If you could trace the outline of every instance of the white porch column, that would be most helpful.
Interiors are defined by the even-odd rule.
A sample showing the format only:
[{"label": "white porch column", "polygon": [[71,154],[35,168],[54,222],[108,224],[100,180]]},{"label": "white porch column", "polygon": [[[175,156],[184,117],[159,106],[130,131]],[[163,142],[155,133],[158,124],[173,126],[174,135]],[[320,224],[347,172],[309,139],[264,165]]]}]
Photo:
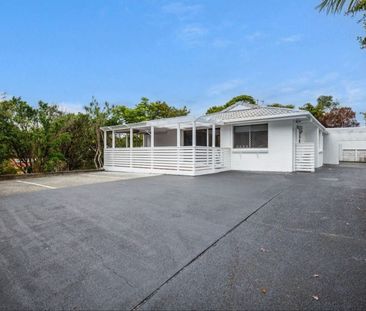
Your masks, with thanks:
[{"label": "white porch column", "polygon": [[208,167],[209,163],[209,128],[207,128],[206,131],[206,164]]},{"label": "white porch column", "polygon": [[196,124],[193,120],[192,125],[192,147],[196,147]]},{"label": "white porch column", "polygon": [[132,169],[133,165],[133,156],[132,152],[134,151],[132,151],[133,145],[133,130],[134,129],[130,128],[130,166]]},{"label": "white porch column", "polygon": [[215,167],[215,124],[212,124],[212,148],[213,146],[212,151],[212,168],[214,171]]},{"label": "white porch column", "polygon": [[133,148],[133,130],[134,129],[130,128],[130,148]]},{"label": "white porch column", "polygon": [[193,174],[195,173],[196,163],[196,124],[194,120],[192,123],[192,154],[193,160],[192,158],[193,166]]},{"label": "white porch column", "polygon": [[107,147],[107,131],[103,131],[104,138],[103,136],[104,144],[104,149],[108,148]]},{"label": "white porch column", "polygon": [[176,132],[177,138],[177,171],[181,170],[180,169],[180,150],[181,142],[181,138],[180,123],[178,123],[177,126],[177,134]]},{"label": "white porch column", "polygon": [[154,128],[155,127],[151,126],[151,146],[153,149],[154,145]]},{"label": "white porch column", "polygon": [[154,139],[155,134],[154,133],[154,126],[151,126],[151,130],[150,141],[151,148],[150,155],[150,166],[152,170],[154,167],[154,148],[155,144]]},{"label": "white porch column", "polygon": [[112,147],[114,150],[115,146],[115,132],[113,129],[112,134]]}]

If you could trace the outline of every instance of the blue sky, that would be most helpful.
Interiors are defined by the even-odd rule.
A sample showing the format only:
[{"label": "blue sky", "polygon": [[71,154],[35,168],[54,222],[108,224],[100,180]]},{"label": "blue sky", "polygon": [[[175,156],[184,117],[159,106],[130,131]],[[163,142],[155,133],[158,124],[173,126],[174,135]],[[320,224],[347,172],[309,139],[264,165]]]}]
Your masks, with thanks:
[{"label": "blue sky", "polygon": [[117,104],[135,105],[142,96],[155,100],[164,100],[171,104],[179,106],[187,105],[195,115],[202,113],[210,106],[224,103],[235,95],[248,94],[268,104],[275,102],[300,106],[307,102],[314,102],[319,95],[333,95],[344,104],[351,106],[358,112],[366,110],[366,50],[361,50],[355,38],[363,32],[355,18],[321,14],[314,9],[320,0],[243,0],[173,1],[134,0],[126,1],[1,1],[0,36],[1,40],[0,57],[0,91],[5,91],[10,95],[22,96],[26,100],[35,105],[39,99],[61,105],[70,111],[77,111],[94,96],[99,100]]}]

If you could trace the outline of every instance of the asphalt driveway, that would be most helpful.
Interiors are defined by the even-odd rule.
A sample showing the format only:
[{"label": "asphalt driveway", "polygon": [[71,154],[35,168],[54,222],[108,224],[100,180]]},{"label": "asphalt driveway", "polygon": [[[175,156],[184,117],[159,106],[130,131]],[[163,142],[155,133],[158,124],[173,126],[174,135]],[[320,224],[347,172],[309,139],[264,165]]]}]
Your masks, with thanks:
[{"label": "asphalt driveway", "polygon": [[366,167],[322,168],[316,174],[261,174],[232,172],[196,177],[159,176],[126,180],[122,179],[60,188],[8,193],[0,198],[0,309],[221,309],[326,309],[365,309],[366,305]]}]

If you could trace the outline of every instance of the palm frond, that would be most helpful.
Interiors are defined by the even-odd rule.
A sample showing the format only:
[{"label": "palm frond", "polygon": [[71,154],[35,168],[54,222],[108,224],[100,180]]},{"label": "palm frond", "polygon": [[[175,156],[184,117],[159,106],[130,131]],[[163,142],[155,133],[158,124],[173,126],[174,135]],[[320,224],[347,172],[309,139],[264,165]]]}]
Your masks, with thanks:
[{"label": "palm frond", "polygon": [[359,4],[360,0],[322,0],[320,4],[316,7],[320,12],[324,10],[328,13],[326,14],[333,13],[340,13],[343,9],[347,2],[349,2],[346,8],[346,12],[350,12]]}]

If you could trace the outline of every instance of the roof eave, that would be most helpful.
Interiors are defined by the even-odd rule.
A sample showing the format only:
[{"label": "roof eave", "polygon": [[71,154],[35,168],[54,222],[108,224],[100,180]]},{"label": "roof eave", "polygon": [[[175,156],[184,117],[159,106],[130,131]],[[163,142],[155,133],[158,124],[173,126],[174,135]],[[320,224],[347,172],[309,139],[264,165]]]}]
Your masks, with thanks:
[{"label": "roof eave", "polygon": [[263,116],[259,117],[247,118],[242,118],[227,120],[226,122],[224,119],[224,124],[228,124],[242,122],[249,122],[268,121],[284,120],[301,119],[305,119],[307,118],[307,114],[296,114],[289,116],[290,115],[274,116],[269,116],[265,117]]}]

